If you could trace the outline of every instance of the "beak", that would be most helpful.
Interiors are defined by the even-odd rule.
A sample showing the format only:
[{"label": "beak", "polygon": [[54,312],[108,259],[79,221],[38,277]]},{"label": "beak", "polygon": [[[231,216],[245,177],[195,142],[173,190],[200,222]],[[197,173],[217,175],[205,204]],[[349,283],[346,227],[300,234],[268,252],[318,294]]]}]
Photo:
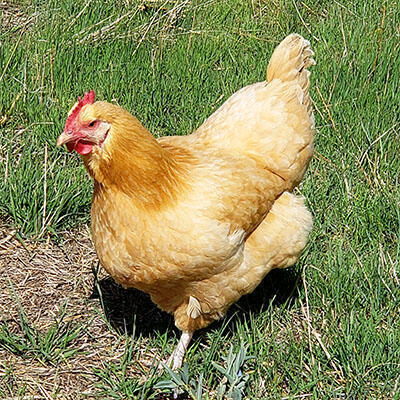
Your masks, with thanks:
[{"label": "beak", "polygon": [[69,132],[63,131],[59,137],[58,136],[57,142],[57,146],[61,146],[73,140],[74,138],[72,134],[72,132]]}]

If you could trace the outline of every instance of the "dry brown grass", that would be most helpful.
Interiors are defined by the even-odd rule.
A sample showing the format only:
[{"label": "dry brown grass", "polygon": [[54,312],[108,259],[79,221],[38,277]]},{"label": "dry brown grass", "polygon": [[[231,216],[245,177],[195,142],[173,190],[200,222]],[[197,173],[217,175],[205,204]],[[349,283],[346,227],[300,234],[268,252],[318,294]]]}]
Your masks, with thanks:
[{"label": "dry brown grass", "polygon": [[65,233],[60,244],[50,241],[40,243],[31,241],[18,240],[14,231],[10,231],[3,222],[0,226],[0,323],[6,323],[15,334],[23,335],[19,314],[20,303],[30,323],[36,327],[39,332],[45,333],[58,317],[62,308],[66,304],[66,315],[62,322],[77,326],[81,324],[83,328],[80,335],[71,345],[78,350],[78,354],[64,362],[53,363],[22,355],[16,355],[0,347],[0,389],[10,392],[10,398],[25,386],[25,396],[39,396],[34,398],[61,398],[95,398],[97,378],[93,371],[97,369],[103,369],[105,364],[118,361],[124,354],[127,337],[120,332],[131,328],[135,310],[141,310],[139,318],[142,324],[141,338],[138,342],[137,361],[127,374],[134,376],[142,375],[160,355],[146,345],[147,336],[151,331],[152,321],[155,326],[169,324],[170,318],[156,309],[146,296],[134,290],[125,290],[115,284],[103,271],[99,271],[98,281],[104,304],[104,313],[101,306],[92,268],[98,263],[86,228],[74,233]]},{"label": "dry brown grass", "polygon": [[26,22],[27,18],[17,5],[9,1],[0,2],[0,11],[2,15],[1,22],[1,28],[5,30],[17,27],[17,26],[22,25]]}]

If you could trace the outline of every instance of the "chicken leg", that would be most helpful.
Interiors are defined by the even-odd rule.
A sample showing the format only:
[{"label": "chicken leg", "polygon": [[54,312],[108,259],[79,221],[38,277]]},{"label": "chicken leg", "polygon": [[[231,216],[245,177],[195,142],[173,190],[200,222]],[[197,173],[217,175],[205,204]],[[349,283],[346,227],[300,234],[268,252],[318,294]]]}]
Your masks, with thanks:
[{"label": "chicken leg", "polygon": [[185,331],[183,331],[179,342],[175,349],[168,360],[167,366],[171,366],[172,363],[172,368],[173,370],[177,370],[182,367],[184,357],[188,347],[193,335],[193,332]]}]

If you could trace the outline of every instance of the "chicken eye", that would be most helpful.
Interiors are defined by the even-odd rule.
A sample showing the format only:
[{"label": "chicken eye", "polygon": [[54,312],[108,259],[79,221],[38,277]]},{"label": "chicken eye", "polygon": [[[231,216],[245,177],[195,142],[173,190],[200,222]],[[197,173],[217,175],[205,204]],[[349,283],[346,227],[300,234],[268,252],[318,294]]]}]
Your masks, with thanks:
[{"label": "chicken eye", "polygon": [[94,127],[96,122],[97,121],[93,121],[91,122],[90,122],[88,126],[90,127]]}]

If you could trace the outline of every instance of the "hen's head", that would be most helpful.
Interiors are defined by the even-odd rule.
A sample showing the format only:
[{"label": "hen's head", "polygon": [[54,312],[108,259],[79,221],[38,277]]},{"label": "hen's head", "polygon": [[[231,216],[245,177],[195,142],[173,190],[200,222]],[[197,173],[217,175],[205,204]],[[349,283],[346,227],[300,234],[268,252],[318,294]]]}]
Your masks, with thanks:
[{"label": "hen's head", "polygon": [[85,92],[83,99],[79,97],[77,101],[68,114],[64,130],[57,140],[57,146],[65,144],[69,152],[76,150],[79,154],[84,155],[90,154],[95,146],[102,147],[109,133],[111,125],[106,116],[101,116],[101,106],[103,102],[94,102],[95,94],[92,89],[89,93]]}]

